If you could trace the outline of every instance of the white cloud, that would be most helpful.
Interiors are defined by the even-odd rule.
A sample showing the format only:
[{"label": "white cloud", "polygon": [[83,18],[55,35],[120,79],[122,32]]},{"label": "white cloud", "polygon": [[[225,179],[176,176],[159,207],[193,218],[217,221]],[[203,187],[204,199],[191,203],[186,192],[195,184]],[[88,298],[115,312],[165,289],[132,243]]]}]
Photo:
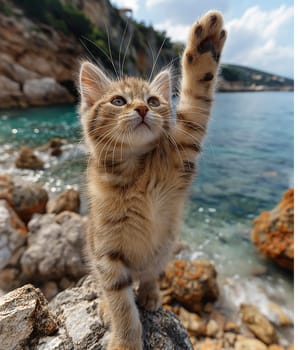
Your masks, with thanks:
[{"label": "white cloud", "polygon": [[151,8],[157,5],[161,5],[159,4],[169,1],[167,0],[146,0],[146,7],[150,9]]},{"label": "white cloud", "polygon": [[166,31],[168,36],[174,41],[185,42],[186,42],[187,39],[190,26],[187,25],[173,24],[171,20],[165,20],[167,21],[154,25],[155,29],[162,31]]},{"label": "white cloud", "polygon": [[135,12],[137,12],[139,8],[139,0],[112,0],[112,3],[119,8],[124,7],[132,9]]},{"label": "white cloud", "polygon": [[229,21],[226,25],[228,32],[228,38],[223,55],[223,61],[255,67],[271,72],[275,72],[282,75],[292,76],[293,72],[293,46],[288,39],[284,37],[284,30],[286,26],[290,25],[293,18],[294,11],[293,7],[288,7],[284,5],[270,11],[262,11],[257,5],[246,10],[244,14],[239,18]]}]

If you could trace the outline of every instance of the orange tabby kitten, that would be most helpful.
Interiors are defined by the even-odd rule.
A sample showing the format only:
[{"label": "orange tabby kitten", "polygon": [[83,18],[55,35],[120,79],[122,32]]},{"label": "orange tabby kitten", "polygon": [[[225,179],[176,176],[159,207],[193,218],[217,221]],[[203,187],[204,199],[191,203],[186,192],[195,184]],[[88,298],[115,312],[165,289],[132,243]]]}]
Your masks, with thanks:
[{"label": "orange tabby kitten", "polygon": [[90,218],[87,238],[88,256],[105,301],[105,308],[101,308],[102,316],[109,316],[112,329],[111,337],[108,344],[108,350],[142,350],[142,329],[132,287],[133,281],[138,281],[137,304],[149,310],[156,310],[160,305],[160,298],[157,280],[171,255],[173,246],[178,236],[184,204],[188,189],[195,172],[197,158],[208,123],[219,59],[227,33],[222,29],[223,21],[220,12],[213,11],[208,13],[192,26],[188,42],[182,58],[182,75],[180,99],[177,107],[176,120],[171,110],[171,78],[169,70],[164,70],[150,83],[140,79],[126,77],[121,80],[111,81],[99,68],[88,62],[82,64],[80,73],[81,105],[80,109],[85,140],[90,150],[90,157],[87,175],[88,190],[90,201]]}]

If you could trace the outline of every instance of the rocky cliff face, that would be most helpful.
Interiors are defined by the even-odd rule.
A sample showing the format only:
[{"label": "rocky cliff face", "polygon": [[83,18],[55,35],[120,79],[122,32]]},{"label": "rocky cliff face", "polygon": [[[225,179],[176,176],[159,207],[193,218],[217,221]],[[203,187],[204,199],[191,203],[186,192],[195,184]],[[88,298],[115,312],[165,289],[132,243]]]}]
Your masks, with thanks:
[{"label": "rocky cliff face", "polygon": [[24,16],[22,12],[16,8],[13,8],[10,16],[0,15],[0,44],[1,48],[0,59],[0,82],[1,86],[0,95],[0,107],[15,107],[31,105],[40,105],[74,101],[74,97],[65,86],[68,86],[74,80],[78,57],[83,54],[83,50],[76,40],[52,29],[51,27],[41,24],[38,25]]},{"label": "rocky cliff face", "polygon": [[[177,56],[177,52],[166,38],[151,27],[147,27],[134,21],[114,8],[108,0],[101,1],[89,0],[54,0],[49,6],[49,2],[41,1],[41,9],[45,13],[44,17],[40,16],[31,9],[30,4],[34,0],[24,3],[20,1],[0,0],[0,83],[1,87],[0,96],[0,108],[31,106],[72,102],[76,99],[75,84],[80,59],[87,58],[97,61],[113,74],[114,66],[117,74],[122,71],[131,75],[149,76],[153,65],[153,57],[157,56],[158,51],[164,40],[164,51],[160,56],[155,69],[159,69]],[[58,15],[53,8],[53,3],[59,8]]]}]

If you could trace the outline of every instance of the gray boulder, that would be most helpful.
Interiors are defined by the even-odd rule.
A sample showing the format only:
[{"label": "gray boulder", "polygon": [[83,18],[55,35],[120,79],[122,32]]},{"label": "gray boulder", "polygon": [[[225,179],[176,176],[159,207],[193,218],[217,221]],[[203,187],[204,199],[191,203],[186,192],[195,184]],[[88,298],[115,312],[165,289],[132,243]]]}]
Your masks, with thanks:
[{"label": "gray boulder", "polygon": [[[110,329],[104,326],[97,313],[100,294],[90,276],[84,278],[77,287],[65,290],[56,296],[48,306],[46,301],[40,290],[28,285],[18,289],[0,298],[0,339],[1,349],[12,350],[105,350],[110,333]],[[193,350],[192,345],[186,331],[174,314],[162,309],[155,312],[140,311],[141,320],[143,325],[143,334],[144,350]]]},{"label": "gray boulder", "polygon": [[39,337],[43,335],[49,335],[55,332],[58,327],[56,322],[53,317],[49,312],[47,302],[39,289],[35,289],[32,285],[26,285],[21,288],[15,290],[1,297],[0,298],[0,339],[1,349],[10,350],[20,350],[30,343],[31,337]]},{"label": "gray boulder", "polygon": [[[41,337],[36,346],[31,350],[45,350],[49,349],[54,350],[70,349],[83,350],[96,350],[105,349],[110,330],[104,326],[97,313],[98,305],[100,298],[97,288],[91,277],[86,277],[80,286],[63,291],[54,298],[50,304],[50,309],[55,315],[60,325],[58,333],[52,336]],[[147,312],[140,309],[140,314],[143,327],[143,332],[144,350],[189,350],[193,349],[189,338],[186,331],[174,314],[159,308],[158,312]]]},{"label": "gray boulder", "polygon": [[84,275],[86,271],[83,256],[84,239],[86,219],[72,212],[64,212],[56,216],[53,214],[47,214],[43,215],[37,214],[31,220],[28,225],[29,231],[27,246],[28,246],[22,256],[20,264],[25,279],[32,281],[42,282],[50,280],[58,280],[64,277],[77,280]]}]

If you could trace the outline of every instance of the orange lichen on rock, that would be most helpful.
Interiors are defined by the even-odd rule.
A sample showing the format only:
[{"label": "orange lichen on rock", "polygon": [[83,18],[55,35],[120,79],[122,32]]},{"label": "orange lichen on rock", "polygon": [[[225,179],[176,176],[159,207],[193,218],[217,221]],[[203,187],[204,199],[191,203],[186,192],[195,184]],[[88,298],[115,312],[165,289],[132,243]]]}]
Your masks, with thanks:
[{"label": "orange lichen on rock", "polygon": [[213,265],[209,261],[203,260],[197,260],[189,262],[182,260],[174,260],[169,264],[161,281],[161,288],[169,290],[167,294],[168,299],[179,302],[182,305],[189,310],[197,312],[202,309],[204,303],[208,301],[213,301],[217,299],[219,294],[218,286],[216,280],[216,271]]},{"label": "orange lichen on rock", "polygon": [[253,242],[264,256],[269,257],[281,266],[289,270],[293,270],[294,266],[294,189],[289,189],[284,194],[279,204],[269,212],[267,211],[262,212],[259,217],[255,219],[253,223],[254,227],[251,234],[251,238]]}]

